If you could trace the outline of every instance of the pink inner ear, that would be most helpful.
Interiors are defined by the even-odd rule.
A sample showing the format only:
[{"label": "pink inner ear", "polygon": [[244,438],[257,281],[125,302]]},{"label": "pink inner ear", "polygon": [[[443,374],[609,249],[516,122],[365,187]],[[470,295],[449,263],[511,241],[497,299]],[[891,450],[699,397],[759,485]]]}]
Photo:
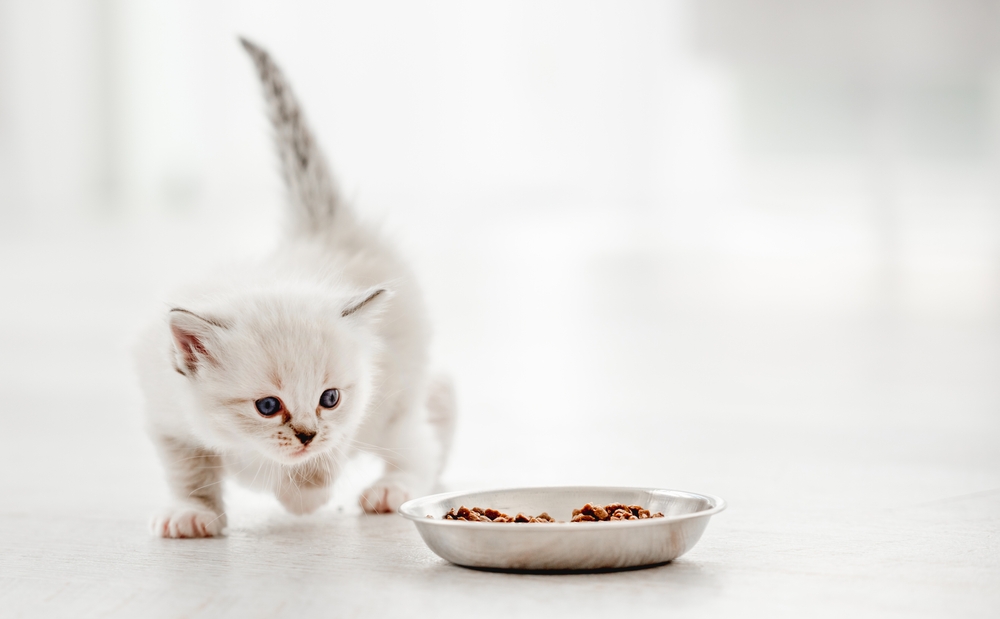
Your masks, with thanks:
[{"label": "pink inner ear", "polygon": [[185,365],[189,371],[193,371],[197,368],[198,355],[211,360],[211,356],[200,339],[194,334],[180,329],[176,327],[171,327],[175,341],[183,356]]}]

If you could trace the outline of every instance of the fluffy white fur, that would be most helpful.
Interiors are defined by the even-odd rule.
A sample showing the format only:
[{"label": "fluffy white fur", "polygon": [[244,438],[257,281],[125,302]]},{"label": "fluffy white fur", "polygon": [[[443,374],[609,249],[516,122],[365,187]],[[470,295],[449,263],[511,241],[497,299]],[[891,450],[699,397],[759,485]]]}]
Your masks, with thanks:
[{"label": "fluffy white fur", "polygon": [[[359,500],[368,512],[390,512],[405,500],[432,491],[446,456],[454,417],[454,401],[447,381],[427,374],[429,326],[419,291],[407,266],[377,234],[361,225],[339,197],[319,148],[282,73],[263,49],[243,40],[262,81],[288,193],[290,225],[276,252],[259,263],[224,273],[181,291],[170,299],[171,310],[147,330],[137,349],[137,364],[146,402],[150,433],[160,453],[175,502],[152,520],[152,533],[165,537],[221,536],[227,523],[220,488],[224,476],[234,477],[252,487],[269,491],[292,513],[313,512],[329,499],[332,485],[346,460],[359,449],[371,451],[386,459],[386,472]],[[277,397],[283,405],[280,414],[265,418],[254,404],[265,397]],[[338,388],[341,400],[332,410],[319,405],[322,392]]]}]

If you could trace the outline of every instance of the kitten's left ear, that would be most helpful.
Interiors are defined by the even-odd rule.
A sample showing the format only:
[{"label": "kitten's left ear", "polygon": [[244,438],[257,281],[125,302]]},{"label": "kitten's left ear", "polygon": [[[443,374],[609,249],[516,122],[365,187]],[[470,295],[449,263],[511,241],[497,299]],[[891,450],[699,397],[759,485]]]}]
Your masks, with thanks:
[{"label": "kitten's left ear", "polygon": [[363,315],[367,317],[371,317],[376,316],[384,310],[385,303],[392,294],[388,289],[380,287],[371,289],[349,300],[341,312],[341,316],[345,318],[357,315]]},{"label": "kitten's left ear", "polygon": [[194,375],[203,363],[217,363],[212,351],[215,343],[217,330],[226,328],[223,324],[215,320],[200,316],[183,308],[174,308],[170,310],[169,323],[176,353],[175,360],[175,368],[181,373],[187,375]]}]

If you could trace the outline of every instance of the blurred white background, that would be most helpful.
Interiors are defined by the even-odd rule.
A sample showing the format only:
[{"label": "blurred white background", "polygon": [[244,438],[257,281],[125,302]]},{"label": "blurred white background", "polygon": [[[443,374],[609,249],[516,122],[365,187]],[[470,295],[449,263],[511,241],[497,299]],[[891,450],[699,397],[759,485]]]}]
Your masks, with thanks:
[{"label": "blurred white background", "polygon": [[[210,218],[272,219],[280,192],[257,89],[235,37],[239,32],[266,44],[285,66],[305,103],[347,193],[371,213],[404,221],[432,218],[458,232],[466,224],[539,215],[575,222],[585,213],[624,225],[658,247],[818,261],[815,268],[847,267],[881,285],[885,269],[895,283],[887,300],[917,311],[986,316],[997,310],[1000,79],[997,2],[985,1],[762,2],[454,3],[5,1],[0,4],[0,221],[7,230],[34,230],[64,223]],[[857,290],[803,290],[808,303],[857,305]]]},{"label": "blurred white background", "polygon": [[[593,2],[201,2],[0,0],[0,373],[8,405],[0,414],[1,496],[16,497],[0,513],[24,530],[44,514],[60,523],[68,511],[108,522],[107,535],[159,557],[165,548],[143,546],[142,520],[164,497],[158,466],[145,439],[127,350],[136,329],[159,311],[164,288],[220,261],[267,251],[282,217],[282,191],[257,81],[235,37],[245,35],[268,47],[289,76],[346,192],[362,213],[385,226],[412,257],[437,324],[436,360],[455,374],[463,410],[454,460],[444,476],[451,489],[553,483],[607,483],[677,487],[720,494],[733,504],[691,555],[651,576],[667,602],[703,610],[705,590],[720,614],[780,607],[815,616],[809,600],[826,599],[833,614],[888,609],[912,616],[958,612],[986,616],[998,607],[1000,451],[1000,2],[992,0],[737,0]],[[563,592],[589,610],[611,602],[577,580]],[[253,527],[248,508],[232,515],[234,549]],[[412,585],[457,595],[429,566]],[[90,599],[93,609],[121,608],[81,587],[62,608]],[[8,538],[6,573],[32,551]],[[495,613],[533,608],[495,591]],[[397,540],[425,553],[409,529],[392,529]],[[466,595],[497,582],[472,573]],[[52,459],[37,463],[39,426]],[[397,559],[384,547],[369,566],[370,570]],[[6,597],[13,608],[30,608],[36,596]],[[15,472],[31,461],[34,478]]]}]

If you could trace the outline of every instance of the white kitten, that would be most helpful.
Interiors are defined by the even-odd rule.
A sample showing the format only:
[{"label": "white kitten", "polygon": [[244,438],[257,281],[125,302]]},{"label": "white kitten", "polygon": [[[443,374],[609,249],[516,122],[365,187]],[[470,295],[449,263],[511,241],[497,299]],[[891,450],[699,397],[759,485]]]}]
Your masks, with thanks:
[{"label": "white kitten", "polygon": [[429,378],[427,367],[429,327],[421,297],[409,269],[374,232],[361,226],[339,197],[320,150],[282,73],[263,49],[243,39],[262,81],[291,206],[291,227],[272,256],[240,271],[223,273],[175,295],[168,314],[149,329],[136,350],[140,380],[145,393],[150,432],[163,461],[175,503],[152,521],[152,533],[165,537],[199,537],[221,535],[226,524],[220,481],[229,474],[255,488],[270,490],[289,511],[299,514],[314,511],[329,499],[331,486],[346,460],[360,447],[386,459],[386,474],[360,497],[363,508],[372,512],[391,512],[408,499],[431,491],[444,464],[454,419],[454,400],[447,381]]}]

